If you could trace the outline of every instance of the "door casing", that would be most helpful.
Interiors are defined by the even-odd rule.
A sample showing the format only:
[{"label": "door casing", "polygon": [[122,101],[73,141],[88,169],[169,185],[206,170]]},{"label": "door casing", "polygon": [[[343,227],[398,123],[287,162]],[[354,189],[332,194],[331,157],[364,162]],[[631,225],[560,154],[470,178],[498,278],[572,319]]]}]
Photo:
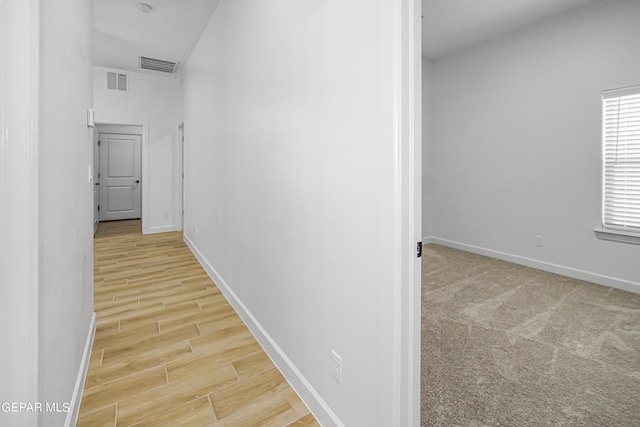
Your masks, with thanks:
[{"label": "door casing", "polygon": [[99,139],[99,135],[98,131],[94,126],[93,131],[93,176],[92,174],[93,182],[93,192],[94,210],[93,225],[94,229],[93,232],[95,236],[98,226],[99,218],[100,190],[99,192],[100,180],[99,178],[100,174],[100,162]]},{"label": "door casing", "polygon": [[[128,125],[108,124],[103,123],[95,125],[99,135],[99,139],[105,134],[110,134],[136,136],[141,140],[138,146],[138,152],[136,157],[137,177],[127,184],[131,188],[136,180],[140,181],[137,185],[137,202],[139,207],[136,215],[131,216],[131,219],[135,217],[143,219],[143,205],[142,201],[145,183],[144,183],[142,167],[142,155],[144,140],[144,127],[137,125]],[[102,167],[98,167],[97,172],[93,175],[98,178],[100,192],[99,221],[129,218],[126,215],[121,218],[117,216],[104,216],[106,210],[104,193],[106,190],[104,164]],[[100,140],[100,146],[94,147],[101,153],[104,148],[103,142]],[[98,153],[99,159],[99,164],[104,163],[104,159],[99,158],[103,155]]]}]

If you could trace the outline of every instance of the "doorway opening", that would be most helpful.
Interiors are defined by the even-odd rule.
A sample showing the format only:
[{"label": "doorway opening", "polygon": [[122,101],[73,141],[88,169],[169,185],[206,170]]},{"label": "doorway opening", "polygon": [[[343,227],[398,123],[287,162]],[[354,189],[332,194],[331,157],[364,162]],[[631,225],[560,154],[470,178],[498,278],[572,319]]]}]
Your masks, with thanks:
[{"label": "doorway opening", "polygon": [[138,219],[142,219],[142,194],[143,190],[142,171],[142,148],[143,126],[126,125],[98,124],[96,128],[97,142],[94,146],[94,172],[96,191],[94,211],[96,216],[95,223],[106,221]]}]

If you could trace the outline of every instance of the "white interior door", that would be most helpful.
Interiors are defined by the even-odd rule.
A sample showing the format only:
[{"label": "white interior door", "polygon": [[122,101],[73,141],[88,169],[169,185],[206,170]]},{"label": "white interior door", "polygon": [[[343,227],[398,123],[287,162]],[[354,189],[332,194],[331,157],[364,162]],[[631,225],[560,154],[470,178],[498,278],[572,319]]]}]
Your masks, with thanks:
[{"label": "white interior door", "polygon": [[100,182],[100,166],[99,135],[97,129],[94,128],[93,133],[93,183],[94,219],[94,236],[97,231],[99,219],[99,214],[100,194],[99,190]]},{"label": "white interior door", "polygon": [[141,136],[110,133],[100,133],[100,197],[99,216],[101,221],[141,218]]}]

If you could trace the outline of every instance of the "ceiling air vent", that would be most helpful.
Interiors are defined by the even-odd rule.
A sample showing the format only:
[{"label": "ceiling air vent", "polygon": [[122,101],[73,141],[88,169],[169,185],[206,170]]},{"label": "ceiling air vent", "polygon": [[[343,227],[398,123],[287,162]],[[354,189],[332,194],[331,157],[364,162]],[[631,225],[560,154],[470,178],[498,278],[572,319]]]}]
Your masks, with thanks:
[{"label": "ceiling air vent", "polygon": [[156,71],[167,73],[174,73],[176,69],[178,64],[175,62],[168,61],[156,59],[140,56],[139,61],[140,59],[139,65],[141,69],[151,70]]}]

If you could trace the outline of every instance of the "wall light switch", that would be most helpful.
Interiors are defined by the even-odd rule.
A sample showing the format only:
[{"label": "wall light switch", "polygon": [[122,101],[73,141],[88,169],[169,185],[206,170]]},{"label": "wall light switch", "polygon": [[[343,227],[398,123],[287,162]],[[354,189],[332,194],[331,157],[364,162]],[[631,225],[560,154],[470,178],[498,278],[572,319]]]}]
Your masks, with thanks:
[{"label": "wall light switch", "polygon": [[91,108],[90,107],[87,111],[87,126],[92,128],[95,126],[94,117],[94,110]]}]

